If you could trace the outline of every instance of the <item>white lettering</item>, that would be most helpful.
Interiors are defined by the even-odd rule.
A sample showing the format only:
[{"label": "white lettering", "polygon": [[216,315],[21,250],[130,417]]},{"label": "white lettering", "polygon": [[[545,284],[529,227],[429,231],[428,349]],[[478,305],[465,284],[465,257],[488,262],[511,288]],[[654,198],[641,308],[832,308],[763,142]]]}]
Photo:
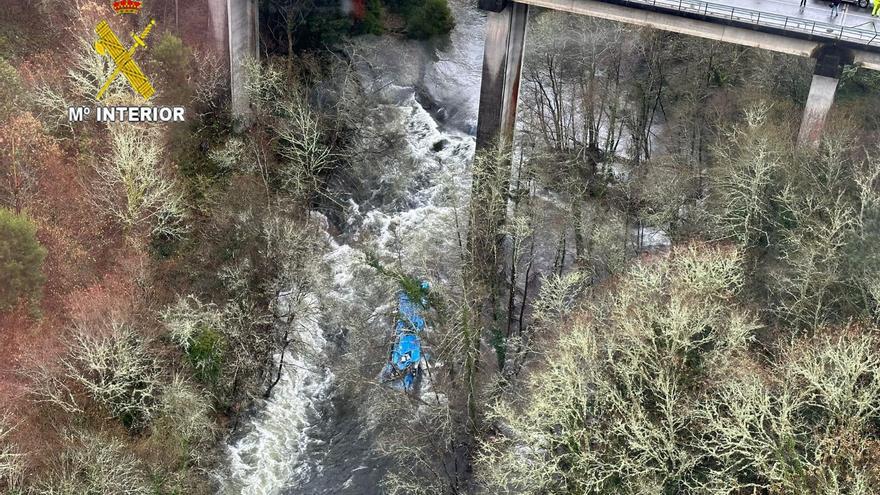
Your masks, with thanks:
[{"label": "white lettering", "polygon": [[91,109],[88,107],[68,107],[68,116],[69,122],[82,122],[85,116],[89,115],[91,113]]},{"label": "white lettering", "polygon": [[113,108],[101,107],[97,107],[97,121],[102,122],[107,121],[112,122],[116,120],[114,110]]},{"label": "white lettering", "polygon": [[[152,123],[159,122],[185,122],[185,107],[108,107],[96,106],[95,111],[96,122],[127,122],[131,123],[148,122]],[[92,115],[92,109],[88,107],[68,107],[68,117],[70,122],[83,122],[87,116]]]}]

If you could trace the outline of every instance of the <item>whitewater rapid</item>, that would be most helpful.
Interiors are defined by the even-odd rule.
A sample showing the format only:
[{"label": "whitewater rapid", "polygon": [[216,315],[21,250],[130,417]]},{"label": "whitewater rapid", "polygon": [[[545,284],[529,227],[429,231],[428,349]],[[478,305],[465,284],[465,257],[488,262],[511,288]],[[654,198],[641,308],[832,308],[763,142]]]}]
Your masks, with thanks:
[{"label": "whitewater rapid", "polygon": [[[389,293],[372,269],[364,265],[365,251],[372,251],[385,260],[393,260],[409,273],[430,274],[434,283],[445,284],[448,274],[438,267],[458,265],[459,251],[457,234],[462,230],[470,186],[469,167],[473,157],[485,17],[467,0],[450,0],[456,17],[456,28],[448,39],[431,44],[375,37],[359,37],[356,51],[367,60],[359,70],[365,92],[378,95],[379,104],[369,112],[378,133],[399,133],[403,140],[393,156],[366,165],[378,171],[369,191],[360,191],[346,206],[341,234],[331,235],[327,219],[320,219],[326,227],[321,269],[329,283],[321,292],[309,295],[315,312],[296,324],[300,345],[285,356],[281,379],[274,391],[228,447],[228,464],[220,482],[220,495],[369,495],[381,493],[378,485],[386,467],[364,434],[355,405],[340,400],[339,379],[333,371],[333,357],[345,343],[347,319],[381,333],[387,323],[374,316],[390,308]],[[662,232],[646,229],[652,243],[668,243]],[[547,245],[544,265],[551,265],[555,239],[550,239]]]},{"label": "whitewater rapid", "polygon": [[[337,384],[328,355],[332,335],[337,334],[338,314],[361,314],[376,309],[367,307],[384,298],[382,284],[371,285],[354,276],[364,269],[364,249],[370,249],[386,259],[396,259],[406,268],[417,270],[430,264],[441,264],[455,255],[455,213],[470,187],[468,168],[474,149],[474,138],[457,130],[443,130],[416,99],[414,91],[378,109],[385,118],[386,127],[404,130],[404,157],[414,168],[413,181],[405,190],[402,208],[389,206],[401,202],[389,200],[386,205],[365,207],[353,203],[348,207],[345,243],[327,235],[323,266],[330,282],[330,290],[313,296],[316,313],[303,318],[297,325],[300,346],[286,355],[281,379],[274,391],[245,429],[246,433],[229,446],[229,478],[223,481],[222,494],[269,495],[284,493],[372,493],[376,486],[360,486],[352,477],[370,468],[368,459],[347,459],[348,466],[326,465],[322,460],[333,447],[325,439],[335,434],[321,429],[338,427],[334,402]],[[406,233],[406,248],[400,248],[400,233]],[[355,443],[360,440],[354,435],[345,441]],[[395,88],[393,92],[399,96],[406,88]],[[307,484],[310,491],[298,491]],[[315,483],[325,477],[327,482]]]}]

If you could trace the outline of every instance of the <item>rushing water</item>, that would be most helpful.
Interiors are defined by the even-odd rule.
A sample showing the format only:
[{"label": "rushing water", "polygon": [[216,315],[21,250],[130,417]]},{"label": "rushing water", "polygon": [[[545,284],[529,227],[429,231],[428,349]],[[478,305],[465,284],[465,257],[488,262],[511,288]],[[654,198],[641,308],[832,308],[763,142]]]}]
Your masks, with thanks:
[{"label": "rushing water", "polygon": [[[404,267],[415,269],[453,257],[454,207],[469,187],[468,165],[473,155],[474,140],[470,134],[475,127],[484,18],[465,0],[452,0],[458,24],[449,39],[433,44],[399,40],[361,38],[357,49],[367,61],[361,71],[366,89],[379,88],[382,102],[375,110],[376,126],[404,134],[402,156],[411,182],[401,189],[402,197],[382,197],[367,204],[350,204],[345,231],[335,239],[328,234],[324,265],[331,290],[313,296],[317,313],[298,327],[301,344],[285,358],[284,370],[271,398],[265,402],[238,438],[229,446],[228,477],[222,481],[221,494],[379,494],[378,484],[386,467],[373,451],[370,438],[363,433],[356,407],[339,394],[330,356],[336,353],[344,336],[338,315],[368,314],[386,302],[386,295],[363,274],[363,249],[367,247],[386,257],[399,258]],[[375,163],[380,168],[379,181],[392,180],[400,174],[399,163]],[[400,250],[399,235],[406,235],[409,248]]]},{"label": "rushing water", "polygon": [[[456,16],[456,27],[448,39],[427,43],[371,37],[359,37],[354,48],[364,89],[379,98],[368,119],[378,133],[399,133],[404,138],[394,155],[366,165],[377,169],[367,191],[359,191],[346,209],[343,231],[334,237],[327,233],[322,266],[330,288],[312,296],[315,312],[298,326],[301,344],[286,357],[282,376],[271,398],[266,401],[229,447],[228,472],[221,484],[221,494],[288,495],[368,495],[380,493],[379,484],[388,466],[376,453],[367,429],[361,422],[358,405],[342,394],[333,369],[334,358],[345,347],[348,321],[356,321],[382,333],[388,322],[374,316],[390,308],[389,295],[372,270],[364,266],[364,250],[370,249],[386,259],[396,259],[408,272],[433,272],[437,283],[444,283],[444,273],[436,267],[456,265],[457,249],[455,213],[469,191],[469,164],[473,156],[485,17],[467,0],[450,0]],[[537,269],[546,270],[552,265],[556,238],[539,239]],[[647,227],[642,233],[644,245],[668,245],[665,233]]]}]

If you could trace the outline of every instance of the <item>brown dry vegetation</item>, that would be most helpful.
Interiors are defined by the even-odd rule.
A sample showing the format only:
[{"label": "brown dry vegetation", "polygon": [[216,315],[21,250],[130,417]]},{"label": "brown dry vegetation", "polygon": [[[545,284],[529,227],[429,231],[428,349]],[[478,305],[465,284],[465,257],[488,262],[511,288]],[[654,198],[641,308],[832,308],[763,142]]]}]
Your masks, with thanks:
[{"label": "brown dry vegetation", "polygon": [[[14,149],[19,163],[28,169],[29,188],[22,188],[16,206],[36,223],[38,239],[48,252],[43,267],[46,282],[36,307],[23,300],[17,307],[0,314],[0,411],[14,413],[15,429],[7,439],[26,454],[26,463],[30,472],[39,472],[52,465],[65,444],[60,435],[69,427],[87,425],[134,444],[132,449],[152,465],[174,464],[178,461],[163,459],[164,446],[156,445],[157,438],[138,438],[127,435],[121,423],[107,420],[106,413],[89,401],[80,419],[33,400],[34,371],[43,368],[59,373],[74,327],[94,328],[111,318],[124,320],[148,313],[143,282],[151,276],[149,250],[137,233],[123,229],[96,206],[91,188],[94,177],[93,163],[104,158],[107,148],[105,133],[97,125],[87,122],[68,131],[53,131],[38,116],[66,112],[64,108],[44,108],[33,102],[44,87],[64,87],[75,48],[73,37],[102,17],[113,18],[108,2],[40,2],[17,0],[3,3],[3,15],[0,24],[0,59],[5,58],[16,69],[24,91],[10,116],[0,123],[0,166],[9,167]],[[206,8],[201,2],[184,2],[180,14],[181,34],[188,45],[209,47]],[[151,35],[157,40],[173,26],[159,4],[152,7],[162,26]],[[158,290],[174,290],[170,285]]]},{"label": "brown dry vegetation", "polygon": [[[327,172],[339,159],[323,115],[310,111],[295,81],[285,85],[276,69],[253,67],[252,77],[267,79],[257,97],[256,115],[250,131],[232,137],[223,54],[214,53],[206,2],[181,3],[179,21],[170,1],[151,3],[146,13],[160,21],[137,59],[159,91],[152,103],[187,107],[187,122],[171,125],[67,123],[67,105],[94,105],[94,94],[113,69],[94,53],[91,40],[96,22],[106,18],[117,34],[138,29],[132,16],[113,16],[106,3],[82,0],[61,4],[50,2],[16,2],[9,22],[0,21],[0,110],[11,116],[0,124],[0,207],[22,212],[36,228],[36,237],[48,253],[41,268],[45,279],[41,294],[0,315],[0,488],[17,494],[206,493],[212,489],[207,472],[217,467],[218,440],[266,389],[273,356],[280,348],[294,349],[297,311],[276,320],[274,301],[280,291],[306,294],[313,279],[321,239],[307,212]],[[103,103],[136,104],[122,80],[109,88]]]}]

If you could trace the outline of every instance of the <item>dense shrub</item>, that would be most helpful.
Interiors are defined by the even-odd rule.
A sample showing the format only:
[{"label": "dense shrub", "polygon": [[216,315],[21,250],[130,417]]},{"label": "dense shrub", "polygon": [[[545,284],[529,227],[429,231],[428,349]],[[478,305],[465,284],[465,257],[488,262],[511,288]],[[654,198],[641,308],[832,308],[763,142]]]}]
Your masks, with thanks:
[{"label": "dense shrub", "polygon": [[176,493],[193,495],[210,493],[207,486],[195,475],[199,470],[198,466],[205,466],[213,460],[216,453],[211,447],[215,440],[216,426],[213,421],[211,402],[210,398],[178,373],[164,387],[162,393],[162,402],[156,418],[151,426],[147,447],[157,461],[166,467],[166,473],[158,476],[155,483],[163,488],[155,493]]},{"label": "dense shrub", "polygon": [[161,317],[169,333],[169,338],[185,352],[199,380],[210,387],[220,407],[227,407],[235,401],[241,399],[242,385],[253,386],[261,380],[260,374],[266,365],[270,350],[274,344],[272,332],[255,330],[263,329],[267,322],[265,315],[260,314],[250,301],[232,301],[221,306],[203,303],[193,296],[182,298],[164,310]]},{"label": "dense shrub", "polygon": [[877,423],[880,418],[880,342],[865,328],[817,329],[818,336],[787,343],[770,362],[748,350],[758,325],[750,314],[735,302],[744,280],[738,253],[701,246],[677,250],[663,260],[638,264],[606,294],[597,294],[583,309],[556,323],[562,330],[554,346],[544,353],[547,359],[530,374],[519,397],[498,403],[490,412],[496,431],[484,441],[477,469],[489,493],[568,493],[601,494],[662,493],[693,494],[768,493],[871,494],[880,479],[880,471],[875,462]]},{"label": "dense shrub", "polygon": [[571,316],[542,369],[531,376],[525,410],[521,412],[504,402],[492,412],[505,434],[484,444],[483,473],[490,487],[506,487],[514,493],[682,493],[700,459],[690,446],[697,437],[691,428],[706,385],[715,379],[717,371],[744,349],[754,325],[744,313],[727,302],[743,283],[738,254],[717,250],[703,252],[696,248],[681,250],[665,262],[637,264],[617,290],[598,300],[584,313]]},{"label": "dense shrub", "polygon": [[364,16],[360,21],[357,27],[359,33],[381,35],[384,31],[384,24],[385,10],[380,0],[369,0],[366,5]]},{"label": "dense shrub", "polygon": [[152,56],[162,67],[163,74],[174,74],[181,78],[184,78],[190,65],[191,52],[189,48],[185,45],[179,37],[169,33],[165,33],[159,41],[152,49]]},{"label": "dense shrub", "polygon": [[407,12],[410,8],[418,7],[422,0],[385,0],[385,3],[392,9],[397,12]]},{"label": "dense shrub", "polygon": [[189,81],[193,73],[194,62],[192,51],[183,42],[180,38],[169,33],[165,33],[159,41],[152,47],[151,52],[153,58],[159,67],[159,73],[162,81],[159,95],[160,101],[176,105],[186,104],[191,101],[194,91],[190,86]]},{"label": "dense shrub", "polygon": [[[287,52],[288,42],[292,42],[293,53],[337,47],[344,38],[352,30],[354,18],[342,9],[338,0],[314,0],[307,2],[296,0],[268,0],[260,2],[260,19],[264,32],[263,39],[270,51]],[[292,37],[288,39],[291,29],[295,30]]]},{"label": "dense shrub", "polygon": [[407,17],[407,32],[410,37],[421,39],[448,33],[453,29],[455,25],[451,10],[446,0],[427,0],[420,6],[411,8]]},{"label": "dense shrub", "polygon": [[207,383],[215,383],[220,374],[222,364],[223,344],[223,336],[210,326],[204,326],[195,334],[188,348],[187,353],[191,362],[195,368],[198,377]]},{"label": "dense shrub", "polygon": [[10,116],[12,110],[17,104],[23,92],[19,75],[16,69],[0,56],[0,121]]},{"label": "dense shrub", "polygon": [[163,315],[163,320],[168,328],[171,339],[185,352],[199,379],[208,384],[214,384],[221,373],[221,368],[225,344],[224,337],[220,332],[223,322],[220,311],[213,305],[204,305],[193,296],[179,299],[176,305],[166,309]]},{"label": "dense shrub", "polygon": [[770,309],[779,321],[798,328],[815,328],[827,323],[841,323],[852,317],[864,317],[877,308],[877,299],[873,289],[880,274],[880,257],[876,248],[880,221],[880,162],[873,151],[867,154],[845,138],[836,136],[824,141],[818,149],[794,149],[782,130],[770,121],[766,106],[746,111],[745,122],[729,131],[724,142],[715,147],[715,162],[707,206],[714,223],[715,236],[736,242],[762,263],[755,271],[753,284],[770,291],[773,303]]},{"label": "dense shrub", "polygon": [[35,298],[39,296],[44,281],[44,277],[41,270],[46,251],[40,244],[36,237],[36,226],[27,218],[0,207],[0,281],[0,310],[5,309],[13,305],[22,297]]}]

